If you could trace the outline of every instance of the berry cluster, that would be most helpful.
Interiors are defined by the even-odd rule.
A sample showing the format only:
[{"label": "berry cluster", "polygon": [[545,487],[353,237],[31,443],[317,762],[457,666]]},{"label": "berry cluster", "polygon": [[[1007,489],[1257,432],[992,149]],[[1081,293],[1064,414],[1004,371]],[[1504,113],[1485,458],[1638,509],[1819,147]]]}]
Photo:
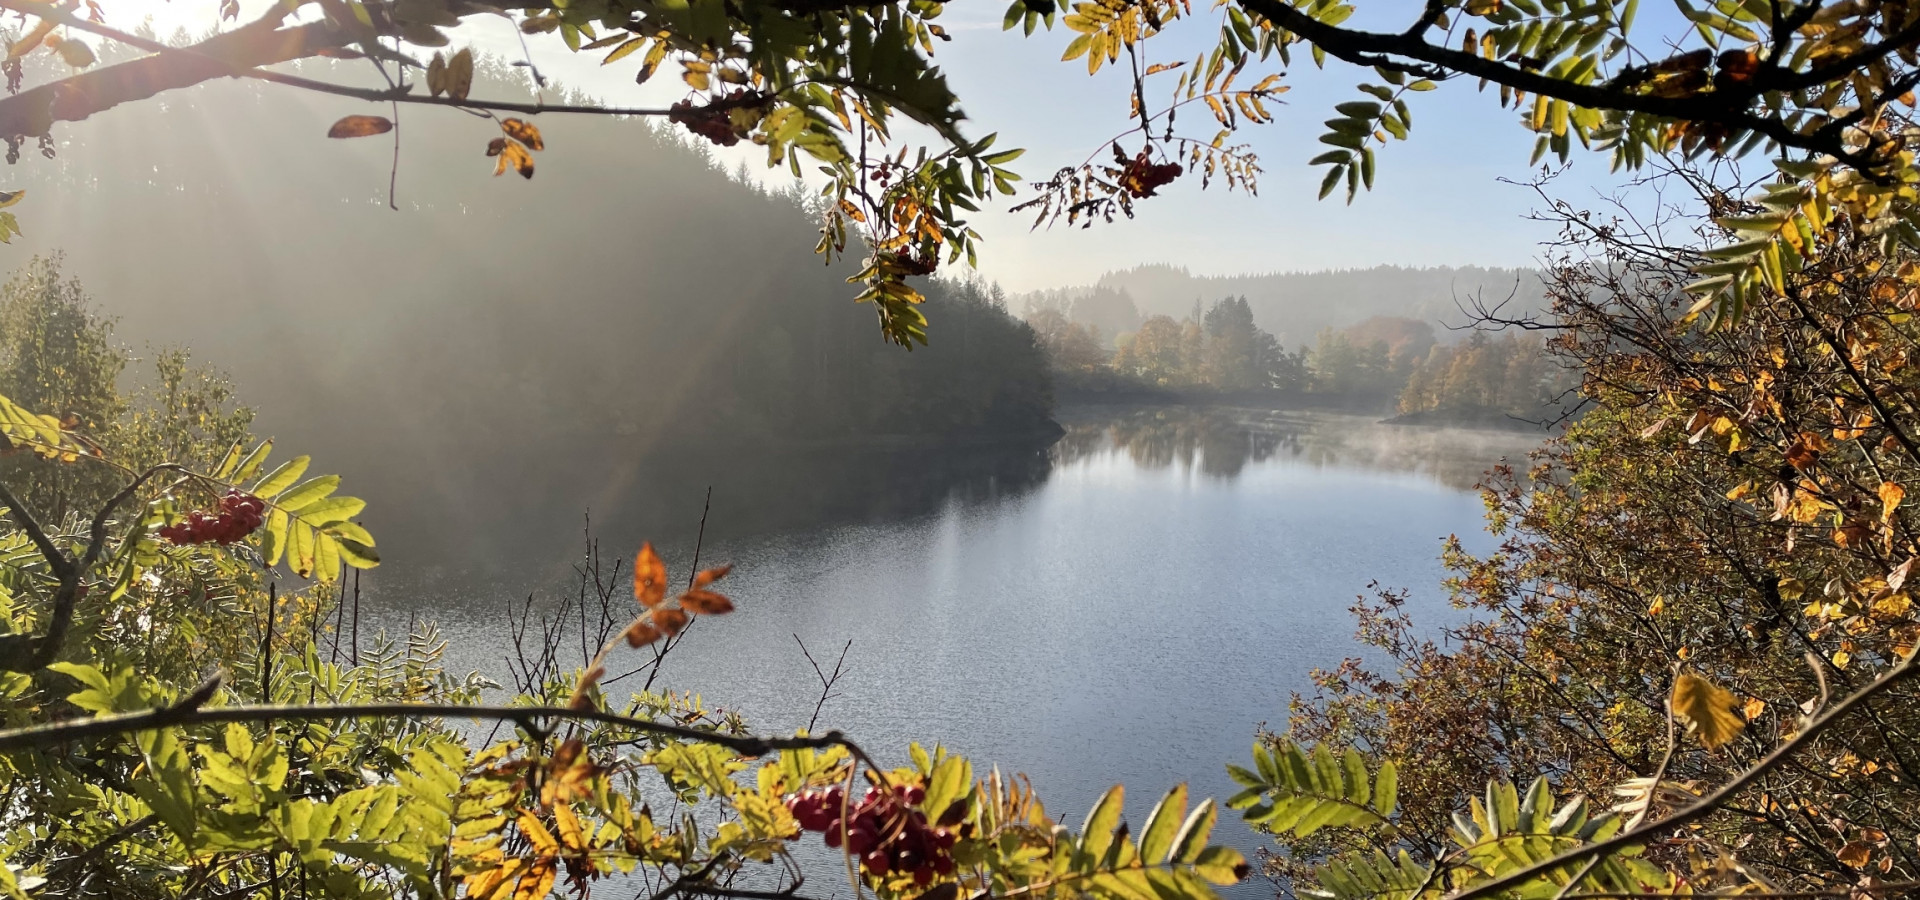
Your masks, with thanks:
[{"label": "berry cluster", "polygon": [[822,832],[828,847],[839,848],[844,838],[848,851],[859,857],[864,872],[878,879],[892,872],[911,875],[915,884],[925,886],[936,877],[951,874],[955,866],[950,850],[959,837],[952,829],[931,825],[923,811],[913,808],[925,799],[924,789],[916,784],[891,788],[870,788],[841,821],[845,798],[841,787],[792,795],[786,804],[804,830]]},{"label": "berry cluster", "polygon": [[1183,167],[1177,163],[1156,164],[1150,161],[1145,149],[1139,155],[1128,161],[1120,177],[1120,185],[1131,197],[1141,198],[1154,196],[1158,188],[1171,182],[1183,174]]},{"label": "berry cluster", "polygon": [[229,491],[221,497],[218,512],[213,514],[198,510],[191,511],[183,520],[159,529],[160,538],[179,545],[215,543],[226,545],[242,540],[264,522],[265,502],[256,496],[236,491]]},{"label": "berry cluster", "polygon": [[670,107],[668,119],[720,146],[733,146],[741,140],[730,111],[765,102],[763,97],[737,88],[725,97],[716,100],[710,105],[696,107],[689,99],[676,102]]}]

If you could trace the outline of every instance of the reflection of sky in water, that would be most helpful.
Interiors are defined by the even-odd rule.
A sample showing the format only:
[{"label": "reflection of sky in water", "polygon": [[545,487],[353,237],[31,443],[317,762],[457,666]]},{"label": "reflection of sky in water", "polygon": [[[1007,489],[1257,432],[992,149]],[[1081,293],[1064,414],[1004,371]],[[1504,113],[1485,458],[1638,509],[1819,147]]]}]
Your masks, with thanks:
[{"label": "reflection of sky in water", "polygon": [[[658,685],[702,694],[708,703],[742,711],[760,730],[786,731],[806,724],[818,686],[792,635],[829,657],[850,637],[849,671],[821,716],[821,727],[840,727],[886,760],[903,760],[906,740],[939,741],[986,764],[1029,773],[1053,812],[1075,822],[1098,792],[1117,780],[1134,787],[1133,815],[1142,817],[1159,791],[1187,779],[1199,796],[1231,794],[1222,766],[1244,756],[1258,724],[1284,724],[1290,693],[1308,689],[1307,672],[1355,652],[1348,606],[1372,582],[1413,589],[1415,614],[1434,622],[1451,615],[1440,593],[1439,540],[1460,532],[1471,548],[1488,549],[1478,496],[1457,486],[1503,455],[1522,455],[1531,441],[1521,436],[1383,429],[1356,418],[1300,417],[1260,427],[1217,418],[1095,419],[1072,415],[1052,472],[1034,489],[1002,493],[969,491],[926,515],[724,541],[707,547],[706,559],[737,564],[725,585],[740,609],[725,619],[702,624],[669,659]],[[500,672],[508,645],[500,610],[525,587],[483,577],[453,589],[440,578],[388,593],[385,622],[405,626],[398,600],[441,621],[455,669]],[[1249,850],[1259,842],[1237,826],[1221,832]],[[686,552],[668,554],[676,574],[686,570]]]}]

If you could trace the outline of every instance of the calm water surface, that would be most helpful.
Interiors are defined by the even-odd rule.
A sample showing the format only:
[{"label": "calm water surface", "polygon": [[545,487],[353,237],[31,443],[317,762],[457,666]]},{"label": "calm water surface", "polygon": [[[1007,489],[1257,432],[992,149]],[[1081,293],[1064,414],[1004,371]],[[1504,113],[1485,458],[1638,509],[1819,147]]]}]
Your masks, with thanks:
[{"label": "calm water surface", "polygon": [[[929,510],[902,516],[878,497],[872,519],[709,539],[704,559],[737,566],[723,585],[739,609],[723,620],[703,621],[669,657],[655,686],[700,693],[707,703],[741,711],[758,731],[782,732],[806,725],[820,690],[793,636],[830,659],[850,639],[846,672],[821,714],[819,728],[840,728],[887,761],[904,761],[906,741],[941,742],[975,761],[1029,774],[1053,813],[1075,823],[1105,787],[1123,781],[1135,792],[1128,811],[1137,819],[1168,786],[1187,780],[1198,797],[1233,793],[1222,765],[1243,760],[1259,725],[1283,725],[1292,692],[1309,690],[1308,672],[1357,653],[1348,606],[1373,583],[1412,590],[1415,616],[1437,625],[1450,619],[1436,557],[1447,534],[1460,534],[1470,550],[1489,549],[1473,484],[1501,458],[1521,459],[1538,436],[1393,428],[1355,417],[1261,412],[1084,409],[1063,412],[1069,433],[1020,478],[978,474],[957,480]],[[402,629],[410,616],[435,618],[451,643],[450,664],[505,680],[505,604],[512,597],[554,597],[576,584],[561,561],[531,560],[499,572],[448,572],[389,566],[371,592],[375,622]],[[664,548],[675,577],[684,577],[690,553],[686,542]],[[1250,851],[1259,841],[1237,825],[1220,834]],[[630,548],[643,536],[601,533],[602,546]]]}]

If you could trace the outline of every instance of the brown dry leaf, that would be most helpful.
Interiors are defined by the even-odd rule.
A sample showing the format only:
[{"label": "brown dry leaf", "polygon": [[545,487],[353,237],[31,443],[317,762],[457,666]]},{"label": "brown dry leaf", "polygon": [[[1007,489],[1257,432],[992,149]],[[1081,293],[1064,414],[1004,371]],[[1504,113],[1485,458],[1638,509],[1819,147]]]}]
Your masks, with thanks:
[{"label": "brown dry leaf", "polygon": [[1682,674],[1675,681],[1670,702],[1673,713],[1683,721],[1704,747],[1710,750],[1723,746],[1739,734],[1746,723],[1734,712],[1735,700],[1731,693],[1705,678],[1691,674]]},{"label": "brown dry leaf", "polygon": [[1894,641],[1894,651],[1897,656],[1904,658],[1912,655],[1920,644],[1920,626],[1902,626],[1892,629],[1891,636]]},{"label": "brown dry leaf", "polygon": [[644,542],[636,557],[633,570],[635,599],[643,606],[650,609],[659,606],[666,596],[666,566],[649,542]]},{"label": "brown dry leaf", "polygon": [[585,749],[584,741],[579,738],[570,738],[562,743],[554,752],[550,759],[549,769],[555,771],[573,764]]},{"label": "brown dry leaf", "polygon": [[472,85],[473,75],[473,57],[470,49],[462,49],[448,61],[445,86],[446,93],[455,100],[466,100]]},{"label": "brown dry leaf", "polygon": [[1854,868],[1861,868],[1866,866],[1871,856],[1871,845],[1861,841],[1851,841],[1842,847],[1836,854],[1838,859],[1844,864]]},{"label": "brown dry leaf", "polygon": [[717,615],[732,612],[735,606],[730,599],[720,594],[702,589],[695,589],[687,592],[680,596],[679,603],[681,607],[699,615]]},{"label": "brown dry leaf", "polygon": [[705,587],[720,580],[730,573],[733,567],[729,564],[708,569],[697,573],[693,581],[693,588],[697,589]]},{"label": "brown dry leaf", "polygon": [[1857,520],[1846,522],[1832,531],[1832,538],[1837,546],[1847,548],[1864,544],[1871,535],[1872,531],[1870,526]]},{"label": "brown dry leaf", "polygon": [[432,97],[437,97],[446,91],[447,81],[447,61],[441,52],[436,51],[428,65],[426,74],[427,86]]},{"label": "brown dry leaf", "polygon": [[541,134],[537,127],[521,119],[515,118],[506,118],[500,122],[500,127],[506,135],[526,145],[530,150],[539,151],[545,149]]},{"label": "brown dry leaf", "polygon": [[662,633],[647,622],[644,617],[634,621],[622,635],[630,647],[637,648],[653,643],[662,637]]},{"label": "brown dry leaf", "polygon": [[1803,470],[1811,466],[1817,461],[1819,452],[1803,441],[1797,441],[1786,451],[1785,458],[1788,463],[1797,469]]},{"label": "brown dry leaf", "polygon": [[687,624],[691,618],[687,613],[679,609],[662,607],[653,610],[651,616],[654,625],[665,634],[669,636],[677,635]]},{"label": "brown dry leaf", "polygon": [[394,123],[384,117],[364,115],[349,115],[338,120],[330,127],[327,136],[335,139],[363,137],[381,134],[391,131]]}]

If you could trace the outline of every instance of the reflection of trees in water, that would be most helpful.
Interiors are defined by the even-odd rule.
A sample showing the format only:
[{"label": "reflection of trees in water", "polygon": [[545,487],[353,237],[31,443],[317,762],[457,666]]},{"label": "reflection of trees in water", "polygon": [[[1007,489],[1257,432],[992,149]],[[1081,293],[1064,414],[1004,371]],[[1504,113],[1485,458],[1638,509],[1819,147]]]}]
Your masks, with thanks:
[{"label": "reflection of trees in water", "polygon": [[1183,469],[1197,466],[1203,474],[1224,478],[1236,478],[1248,463],[1264,461],[1283,451],[1297,456],[1300,446],[1299,423],[1261,418],[1262,414],[1234,410],[1167,407],[1121,411],[1101,419],[1073,421],[1066,425],[1066,434],[1052,449],[1055,464],[1071,464],[1110,450],[1123,450],[1137,466],[1152,469],[1166,468],[1178,463]]},{"label": "reflection of trees in water", "polygon": [[1487,469],[1505,459],[1518,461],[1542,439],[1538,434],[1382,425],[1365,417],[1282,411],[1162,407],[1119,410],[1074,410],[1062,415],[1067,433],[1052,449],[1053,464],[1066,466],[1108,453],[1123,453],[1140,468],[1159,469],[1177,465],[1219,478],[1234,479],[1249,465],[1278,457],[1293,458],[1311,465],[1416,473],[1457,489],[1473,489]]}]

